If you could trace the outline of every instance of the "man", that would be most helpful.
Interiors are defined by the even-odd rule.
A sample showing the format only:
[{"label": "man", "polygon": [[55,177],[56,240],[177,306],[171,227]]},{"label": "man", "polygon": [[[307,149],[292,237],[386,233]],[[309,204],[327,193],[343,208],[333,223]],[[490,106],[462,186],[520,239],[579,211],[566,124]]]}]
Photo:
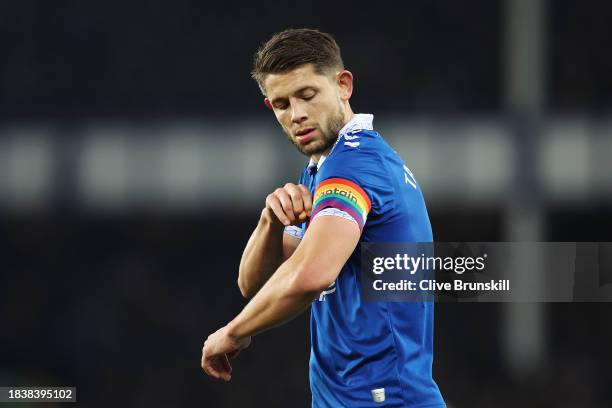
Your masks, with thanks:
[{"label": "man", "polygon": [[256,52],[253,75],[265,97],[265,104],[272,110],[287,136],[310,160],[297,185],[290,183],[268,195],[258,225],[247,243],[240,265],[238,283],[242,294],[251,300],[236,318],[208,337],[203,347],[202,368],[211,376],[229,381],[232,375],[229,361],[250,345],[251,336],[286,322],[311,306],[311,341],[310,380],[313,407],[364,407],[369,406],[434,407],[446,406],[431,375],[432,353],[433,304],[429,303],[364,302],[360,292],[360,242],[432,242],[432,233],[422,194],[412,174],[395,152],[372,127],[372,115],[353,114],[349,102],[353,88],[353,75],[344,68],[338,45],[329,34],[307,29],[292,29],[276,34]]}]

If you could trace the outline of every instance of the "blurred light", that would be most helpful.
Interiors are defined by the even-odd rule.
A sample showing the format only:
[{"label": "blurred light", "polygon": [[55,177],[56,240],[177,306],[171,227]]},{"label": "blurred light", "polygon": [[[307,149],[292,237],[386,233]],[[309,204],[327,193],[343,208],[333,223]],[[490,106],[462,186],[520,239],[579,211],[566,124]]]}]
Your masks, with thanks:
[{"label": "blurred light", "polygon": [[501,125],[491,121],[473,119],[447,123],[413,122],[388,121],[383,124],[381,133],[397,150],[400,155],[412,170],[427,196],[437,200],[442,200],[452,197],[461,197],[462,203],[486,200],[497,201],[505,195],[509,188],[514,169],[513,152],[508,130]]},{"label": "blurred light", "polygon": [[[268,193],[287,182],[295,182],[307,161],[272,123],[257,121],[239,121],[231,123],[169,121],[162,123],[91,123],[72,132],[69,138],[54,138],[49,130],[13,129],[0,140],[0,205],[8,210],[47,206],[58,195],[64,194],[78,206],[103,211],[134,207],[164,210],[204,209],[209,207],[239,209],[259,207]],[[464,118],[451,121],[413,118],[384,117],[376,127],[414,173],[430,204],[450,200],[462,204],[502,203],[512,199],[514,175],[522,160],[513,158],[515,141],[505,123],[485,118]],[[594,195],[612,197],[612,127],[610,123],[565,118],[548,123],[540,137],[536,168],[544,199],[550,202],[583,200]]]},{"label": "blurred light", "polygon": [[174,134],[172,138],[165,138],[161,144],[160,159],[160,165],[158,171],[159,179],[158,183],[160,204],[164,206],[194,206],[203,201],[207,194],[213,194],[211,186],[212,177],[217,171],[207,154],[207,139],[197,133],[185,133],[181,132]]},{"label": "blurred light", "polygon": [[95,208],[110,208],[128,205],[128,178],[130,154],[128,142],[128,135],[121,130],[95,129],[85,136],[77,164],[79,197],[88,206]]},{"label": "blurred light", "polygon": [[42,207],[48,203],[52,195],[54,172],[54,146],[48,130],[22,128],[22,129],[3,132],[5,136],[0,142],[0,205],[19,210]]},{"label": "blurred light", "polygon": [[539,163],[540,165],[539,172],[548,197],[553,200],[566,199],[576,199],[585,198],[592,190],[592,184],[593,176],[591,172],[590,158],[591,148],[591,135],[588,122],[580,120],[562,120],[551,123],[542,136]]}]

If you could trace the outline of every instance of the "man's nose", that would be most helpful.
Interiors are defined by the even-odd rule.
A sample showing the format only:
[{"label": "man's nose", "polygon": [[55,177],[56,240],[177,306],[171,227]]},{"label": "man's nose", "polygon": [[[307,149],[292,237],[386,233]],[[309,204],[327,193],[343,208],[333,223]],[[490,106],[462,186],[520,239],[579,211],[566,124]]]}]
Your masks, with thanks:
[{"label": "man's nose", "polygon": [[292,116],[291,118],[292,122],[296,123],[300,123],[307,119],[307,115],[306,111],[304,107],[301,103],[297,102],[296,102],[292,104]]}]

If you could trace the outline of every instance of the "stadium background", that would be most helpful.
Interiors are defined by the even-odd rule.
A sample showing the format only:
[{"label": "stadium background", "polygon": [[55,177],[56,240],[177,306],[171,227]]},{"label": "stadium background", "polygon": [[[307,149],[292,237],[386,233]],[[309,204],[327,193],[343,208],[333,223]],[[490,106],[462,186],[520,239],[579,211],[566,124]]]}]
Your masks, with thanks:
[{"label": "stadium background", "polygon": [[[308,314],[281,328],[256,337],[250,349],[234,362],[235,376],[229,385],[205,377],[198,365],[203,338],[233,317],[244,303],[235,284],[242,249],[256,221],[267,191],[295,178],[305,161],[285,139],[249,77],[252,54],[261,41],[285,27],[309,26],[334,33],[343,50],[346,65],[355,75],[354,111],[375,113],[375,126],[400,152],[423,186],[437,241],[610,241],[612,189],[612,54],[610,49],[612,6],[609,2],[555,0],[373,2],[361,5],[315,1],[306,3],[177,1],[137,3],[92,1],[47,2],[21,0],[0,3],[0,247],[0,385],[77,385],[79,405],[91,407],[127,406],[284,407],[308,406]],[[448,404],[454,407],[610,407],[611,305],[606,303],[573,304],[437,304],[434,372]]]}]

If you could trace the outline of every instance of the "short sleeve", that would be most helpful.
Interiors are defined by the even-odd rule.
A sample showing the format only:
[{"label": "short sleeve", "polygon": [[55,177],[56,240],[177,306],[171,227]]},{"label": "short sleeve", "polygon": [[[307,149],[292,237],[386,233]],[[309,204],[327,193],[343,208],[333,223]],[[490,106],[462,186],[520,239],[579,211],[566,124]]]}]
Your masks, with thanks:
[{"label": "short sleeve", "polygon": [[294,237],[301,240],[303,237],[303,231],[301,227],[294,225],[289,225],[291,226],[286,226],[284,229],[284,233]]},{"label": "short sleeve", "polygon": [[313,220],[318,217],[325,216],[332,216],[341,218],[346,219],[353,222],[357,224],[357,222],[353,216],[344,211],[336,209],[337,208],[328,207],[316,213],[316,215],[311,219]]}]

